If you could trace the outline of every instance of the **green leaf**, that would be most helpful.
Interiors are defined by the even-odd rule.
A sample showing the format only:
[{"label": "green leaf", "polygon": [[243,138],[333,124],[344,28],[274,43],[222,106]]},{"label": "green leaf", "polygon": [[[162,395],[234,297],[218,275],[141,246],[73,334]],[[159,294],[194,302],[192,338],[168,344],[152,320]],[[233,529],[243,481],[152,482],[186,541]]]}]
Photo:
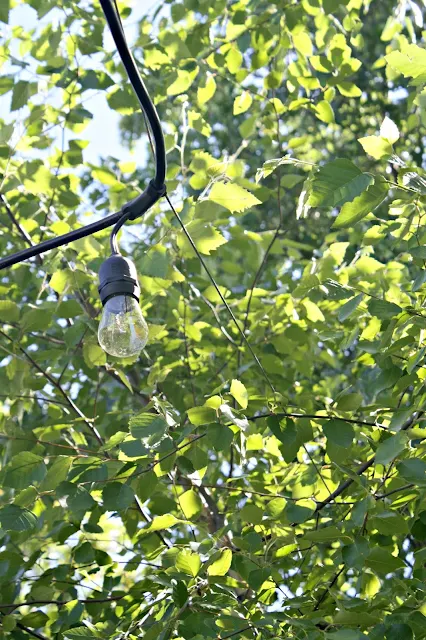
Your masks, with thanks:
[{"label": "green leaf", "polygon": [[173,514],[167,514],[160,516],[156,516],[152,521],[148,528],[143,531],[145,532],[153,532],[168,529],[183,521],[177,519]]},{"label": "green leaf", "polygon": [[49,285],[53,290],[60,294],[64,293],[67,287],[70,283],[70,275],[67,270],[54,271],[55,272],[50,280]]},{"label": "green leaf", "polygon": [[384,119],[380,129],[380,136],[388,140],[391,145],[396,142],[399,138],[399,131],[397,126],[387,115]]},{"label": "green leaf", "polygon": [[7,487],[18,489],[25,489],[29,485],[37,483],[42,481],[46,474],[46,467],[43,458],[32,453],[23,451],[14,456],[7,466],[5,467],[2,484]]},{"label": "green leaf", "polygon": [[387,64],[406,77],[416,78],[425,74],[426,74],[426,58],[424,49],[416,45],[412,44],[404,47],[403,51],[393,51],[385,57]]},{"label": "green leaf", "polygon": [[30,331],[43,331],[49,324],[51,320],[52,316],[52,312],[49,308],[35,307],[31,308],[23,314],[21,320],[22,326],[25,330]]},{"label": "green leaf", "polygon": [[166,248],[157,246],[158,247],[153,247],[146,253],[144,255],[138,264],[139,273],[145,275],[153,277],[166,278],[169,272],[170,266],[170,261]]},{"label": "green leaf", "polygon": [[393,148],[391,143],[387,139],[380,136],[366,136],[368,137],[359,138],[358,140],[365,152],[372,156],[373,158],[378,159],[389,156],[393,153]]},{"label": "green leaf", "polygon": [[102,492],[102,496],[104,508],[111,511],[120,511],[126,509],[132,505],[134,501],[134,494],[131,488],[128,484],[117,482],[107,483]]},{"label": "green leaf", "polygon": [[3,0],[0,4],[0,21],[5,23],[7,24],[9,20],[10,2],[10,0]]},{"label": "green leaf", "polygon": [[408,523],[398,512],[389,510],[378,513],[371,517],[369,522],[369,526],[378,530],[382,535],[401,534],[407,534],[409,531]]},{"label": "green leaf", "polygon": [[83,348],[83,356],[87,366],[91,368],[99,366],[104,366],[107,360],[105,351],[101,348],[97,342],[91,341],[85,341]]},{"label": "green leaf", "polygon": [[246,409],[248,404],[248,393],[245,386],[237,379],[233,379],[231,384],[230,391],[231,394],[238,403],[243,409]]},{"label": "green leaf", "polygon": [[417,458],[412,458],[414,459],[405,460],[399,463],[397,466],[398,473],[405,479],[409,482],[420,485],[424,485],[426,482],[426,463],[424,460]]},{"label": "green leaf", "polygon": [[167,423],[163,416],[154,413],[146,412],[142,412],[130,418],[129,423],[130,432],[134,438],[142,440],[154,436],[155,440],[159,439],[167,432]]},{"label": "green leaf", "polygon": [[234,183],[215,182],[208,196],[209,200],[213,201],[227,209],[232,213],[244,211],[249,208],[260,204],[260,201],[255,196],[245,189]]},{"label": "green leaf", "polygon": [[56,489],[57,486],[66,479],[72,464],[72,458],[65,456],[57,456],[53,462],[49,467],[46,475],[40,486],[40,491],[48,491]]},{"label": "green leaf", "polygon": [[317,276],[312,274],[310,274],[303,277],[301,281],[293,291],[292,293],[292,297],[297,298],[302,298],[306,296],[311,290],[319,286],[320,282]]},{"label": "green leaf", "polygon": [[234,46],[227,52],[226,58],[226,64],[230,73],[235,74],[240,70],[243,62],[243,57],[241,52]]},{"label": "green leaf", "polygon": [[426,259],[426,248],[423,244],[423,246],[419,246],[415,247],[409,249],[409,253],[415,257],[423,260]]},{"label": "green leaf", "polygon": [[186,585],[183,581],[179,580],[173,585],[173,600],[175,605],[180,609],[187,601],[189,596],[188,591]]},{"label": "green leaf", "polygon": [[[72,483],[66,483],[65,495],[67,495],[67,505],[71,512],[78,514],[84,513],[94,507],[96,503],[88,491],[84,487],[71,484]],[[64,485],[60,485],[58,489],[61,487]]]},{"label": "green leaf", "polygon": [[220,553],[218,558],[208,565],[207,574],[210,576],[222,576],[226,575],[230,568],[232,561],[232,551],[229,549],[223,549]]},{"label": "green leaf", "polygon": [[197,99],[200,107],[209,102],[214,95],[216,91],[216,82],[213,76],[209,75],[207,78],[204,86],[199,86],[197,90]]},{"label": "green leaf", "polygon": [[[16,627],[17,623],[17,619],[12,615],[6,615],[1,618],[1,627],[5,632],[9,632],[13,631]],[[0,13],[1,15],[1,11],[0,9]]]},{"label": "green leaf", "polygon": [[344,447],[350,447],[353,441],[354,435],[354,430],[351,424],[341,420],[336,419],[327,421],[323,425],[323,431],[327,438],[329,440],[335,444]]},{"label": "green leaf", "polygon": [[31,83],[23,80],[19,80],[19,81],[15,83],[12,94],[11,111],[15,111],[27,105],[30,98],[37,93],[38,88],[37,83]]},{"label": "green leaf", "polygon": [[243,522],[247,522],[253,524],[261,524],[263,517],[263,511],[261,508],[254,504],[249,503],[244,506],[240,512],[240,516]]},{"label": "green leaf", "polygon": [[250,107],[252,103],[252,99],[251,95],[248,91],[244,91],[241,95],[236,97],[234,101],[233,110],[233,115],[238,115],[247,111]]},{"label": "green leaf", "polygon": [[191,72],[185,70],[177,69],[177,77],[173,82],[168,85],[167,90],[167,96],[175,96],[179,94],[184,93],[190,88],[198,73],[198,67],[195,70]]},{"label": "green leaf", "polygon": [[309,205],[313,207],[318,206],[341,206],[346,203],[351,201],[358,196],[370,185],[375,181],[370,174],[364,173],[349,160],[343,159],[337,159],[322,166],[312,179],[309,198]]},{"label": "green leaf", "polygon": [[351,538],[347,535],[346,535],[335,526],[329,526],[314,531],[310,531],[305,534],[304,538],[310,541],[321,543],[331,542],[337,540],[341,540],[346,543],[351,542]]},{"label": "green leaf", "polygon": [[148,471],[147,473],[141,474],[137,481],[136,486],[136,493],[139,498],[144,501],[152,496],[156,487],[158,483],[158,479],[154,471]]},{"label": "green leaf", "polygon": [[91,629],[85,626],[79,626],[64,632],[64,637],[73,640],[93,640],[93,638],[106,638],[102,634],[98,632],[95,628]]},{"label": "green leaf", "polygon": [[28,531],[35,529],[38,521],[36,516],[32,512],[27,509],[11,504],[0,509],[0,527],[7,531],[15,531],[19,532]]},{"label": "green leaf", "polygon": [[413,640],[413,632],[410,626],[406,624],[401,623],[399,624],[394,624],[386,630],[385,636],[386,640]]},{"label": "green leaf", "polygon": [[46,613],[39,610],[37,611],[33,611],[27,614],[21,618],[20,623],[27,627],[34,628],[44,628],[46,624],[49,620],[49,618]]},{"label": "green leaf", "polygon": [[342,557],[345,564],[349,567],[358,569],[362,569],[368,556],[370,552],[370,547],[367,539],[361,536],[359,536],[354,540],[353,544],[346,546],[342,549]]},{"label": "green leaf", "polygon": [[188,417],[191,423],[196,426],[199,426],[216,422],[217,418],[216,410],[211,407],[207,406],[201,406],[192,408],[187,411]]},{"label": "green leaf", "polygon": [[402,308],[396,304],[383,300],[371,299],[368,305],[368,309],[371,315],[376,316],[381,319],[389,319],[398,314],[402,312]]},{"label": "green leaf", "polygon": [[362,95],[361,89],[354,84],[350,82],[340,82],[337,86],[338,90],[343,96],[352,98],[359,97]]},{"label": "green leaf", "polygon": [[186,519],[190,520],[194,517],[197,517],[201,513],[203,509],[203,505],[201,500],[198,494],[194,490],[190,489],[179,496],[178,500],[184,516]]},{"label": "green leaf", "polygon": [[363,399],[361,394],[353,392],[355,393],[347,393],[339,397],[336,407],[339,411],[355,411],[361,406]]},{"label": "green leaf", "polygon": [[325,100],[321,100],[315,107],[315,111],[318,119],[327,124],[333,123],[335,119],[333,110],[329,102]]},{"label": "green leaf", "polygon": [[380,547],[374,547],[364,563],[378,574],[385,574],[393,572],[406,566],[404,562],[398,557],[393,556],[389,551]]},{"label": "green leaf", "polygon": [[311,500],[307,499],[305,500],[301,500],[296,503],[288,503],[285,509],[285,513],[288,520],[290,522],[298,524],[302,523],[311,518],[315,511],[315,503]]},{"label": "green leaf", "polygon": [[354,625],[364,627],[369,627],[380,621],[381,617],[377,612],[375,615],[364,611],[351,611],[341,609],[333,618],[333,623],[341,625]]},{"label": "green leaf", "polygon": [[338,318],[340,322],[344,322],[357,308],[361,302],[363,298],[363,294],[358,294],[342,305],[339,309],[338,314]]},{"label": "green leaf", "polygon": [[99,168],[92,171],[92,175],[93,179],[98,181],[105,185],[109,186],[113,186],[117,185],[118,181],[116,177],[113,173],[108,170],[103,168]]},{"label": "green leaf", "polygon": [[197,576],[201,567],[201,561],[200,557],[197,553],[193,553],[186,550],[177,553],[175,566],[177,570],[184,573],[189,575],[195,577]]},{"label": "green leaf", "polygon": [[372,212],[382,203],[388,192],[388,186],[384,179],[376,178],[374,184],[370,185],[366,191],[356,198],[350,203],[346,203],[341,210],[333,225],[334,228],[348,228],[364,218],[368,213]]},{"label": "green leaf", "polygon": [[405,449],[409,440],[408,435],[404,432],[399,432],[380,443],[377,449],[375,459],[376,464],[386,465],[393,461],[396,457],[402,453]]},{"label": "green leaf", "polygon": [[[188,226],[188,230],[198,251],[204,255],[209,255],[219,247],[227,242],[224,236],[213,226],[209,224],[205,224],[200,221],[195,221]],[[183,232],[178,235],[177,242],[178,246],[181,250],[184,256],[189,257],[194,257],[194,250],[189,242]]]},{"label": "green leaf", "polygon": [[256,569],[250,572],[247,581],[250,588],[256,591],[260,590],[263,584],[271,575],[271,570],[267,567],[263,567],[265,568]]},{"label": "green leaf", "polygon": [[0,300],[0,317],[3,322],[18,322],[20,314],[18,305],[11,300]]}]

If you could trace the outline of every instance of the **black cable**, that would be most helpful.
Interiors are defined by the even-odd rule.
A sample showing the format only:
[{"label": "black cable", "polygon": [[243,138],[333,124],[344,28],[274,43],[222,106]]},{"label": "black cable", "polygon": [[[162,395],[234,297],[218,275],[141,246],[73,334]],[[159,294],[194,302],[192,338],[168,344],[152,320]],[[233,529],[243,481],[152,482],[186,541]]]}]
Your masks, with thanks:
[{"label": "black cable", "polygon": [[150,182],[142,194],[123,207],[121,211],[110,215],[103,219],[63,235],[50,239],[6,257],[0,260],[0,270],[4,269],[51,250],[68,244],[76,240],[93,234],[110,226],[115,225],[111,235],[111,249],[113,253],[119,253],[116,237],[121,226],[128,220],[133,220],[141,216],[161,198],[166,192],[165,182],[166,166],[166,160],[165,143],[160,121],[155,107],[150,98],[127,44],[121,20],[113,0],[100,0],[107,21],[119,54],[131,83],[140,103],[144,117],[147,122],[148,135],[153,137],[155,148],[156,171],[154,179]]},{"label": "black cable", "polygon": [[156,110],[150,98],[132,55],[127,44],[120,17],[116,11],[113,0],[100,0],[101,5],[119,54],[125,68],[130,81],[140,103],[142,109],[145,113],[150,125],[155,144],[156,156],[156,174],[152,185],[159,190],[163,189],[166,173],[166,154],[164,138],[159,118]]},{"label": "black cable", "polygon": [[30,258],[44,253],[64,245],[67,245],[75,240],[86,237],[115,224],[123,215],[122,210],[95,222],[60,236],[55,237],[33,246],[15,253],[0,260],[0,270],[4,269],[24,261]]},{"label": "black cable", "polygon": [[[124,29],[116,2],[116,0],[101,0],[102,7],[122,61],[125,67],[130,81],[142,107],[142,111],[156,164],[156,175],[151,185],[162,188],[165,179],[166,161],[164,138],[158,115],[146,89],[135,63],[134,59],[127,45]],[[117,239],[118,232],[125,223],[131,217],[130,213],[125,213],[115,226],[111,233],[110,240],[111,254],[120,254]],[[151,143],[154,138],[154,145]]]}]

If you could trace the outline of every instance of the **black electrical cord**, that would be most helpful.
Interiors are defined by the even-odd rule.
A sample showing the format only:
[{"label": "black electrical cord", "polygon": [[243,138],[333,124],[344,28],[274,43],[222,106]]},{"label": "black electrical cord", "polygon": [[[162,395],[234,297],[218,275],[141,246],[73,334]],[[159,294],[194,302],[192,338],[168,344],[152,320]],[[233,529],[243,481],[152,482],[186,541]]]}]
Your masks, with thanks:
[{"label": "black electrical cord", "polygon": [[111,247],[112,253],[119,253],[116,237],[121,226],[128,220],[133,220],[141,216],[161,198],[166,192],[165,182],[166,166],[166,156],[164,138],[159,117],[147,91],[128,46],[126,40],[120,17],[116,9],[114,0],[100,0],[106,19],[121,59],[133,88],[137,96],[153,137],[155,146],[156,173],[142,194],[124,206],[120,211],[95,222],[63,235],[50,239],[6,257],[0,260],[0,270],[12,266],[28,259],[95,233],[111,226],[115,225],[111,235]]},{"label": "black electrical cord", "polygon": [[152,185],[160,191],[164,186],[166,171],[166,155],[164,138],[160,121],[156,110],[150,98],[139,72],[134,59],[128,47],[120,18],[115,8],[113,0],[99,0],[102,7],[119,54],[125,68],[130,81],[140,103],[142,109],[145,113],[150,125],[155,145],[156,154],[156,174]]}]

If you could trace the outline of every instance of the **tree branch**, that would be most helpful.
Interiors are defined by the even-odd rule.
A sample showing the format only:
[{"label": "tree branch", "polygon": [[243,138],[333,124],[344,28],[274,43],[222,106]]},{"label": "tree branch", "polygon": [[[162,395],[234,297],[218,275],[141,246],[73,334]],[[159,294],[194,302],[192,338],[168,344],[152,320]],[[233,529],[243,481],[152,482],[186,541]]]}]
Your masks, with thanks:
[{"label": "tree branch", "polygon": [[[350,478],[339,485],[340,486],[323,501],[316,506],[315,512],[318,512],[340,495],[355,481]],[[400,431],[404,431],[410,428],[414,422],[421,418],[425,413],[424,411],[420,411],[414,413],[404,424],[400,430]],[[355,472],[359,476],[360,476],[375,463],[375,456],[372,456],[370,459],[361,464]]]},{"label": "tree branch", "polygon": [[[57,380],[45,371],[38,364],[20,345],[18,348],[21,352],[37,371],[38,371],[55,387],[64,398],[67,403],[77,416],[81,418],[101,446],[103,446],[104,442],[97,429],[94,425],[92,420],[88,419],[75,403],[68,395]],[[144,511],[140,500],[135,496],[134,501],[137,509],[146,523],[151,521],[150,520]],[[155,532],[157,536],[165,546],[170,547],[160,532]],[[14,340],[0,329],[0,334],[2,335],[14,344]],[[109,457],[107,452],[107,457]]]},{"label": "tree branch", "polygon": [[[68,601],[50,600],[37,600],[28,602],[7,604],[0,604],[0,609],[5,609],[9,608],[16,609],[23,607],[38,606],[43,605],[43,606],[51,604],[55,605],[59,607],[66,605]],[[77,601],[83,604],[100,603],[112,602],[119,601],[126,596],[123,595],[113,597],[100,599],[80,599]]]},{"label": "tree branch", "polygon": [[345,568],[344,565],[335,575],[323,593],[317,601],[313,611],[317,611],[318,609],[329,593],[330,590],[334,585],[337,581],[340,576],[343,572]]}]

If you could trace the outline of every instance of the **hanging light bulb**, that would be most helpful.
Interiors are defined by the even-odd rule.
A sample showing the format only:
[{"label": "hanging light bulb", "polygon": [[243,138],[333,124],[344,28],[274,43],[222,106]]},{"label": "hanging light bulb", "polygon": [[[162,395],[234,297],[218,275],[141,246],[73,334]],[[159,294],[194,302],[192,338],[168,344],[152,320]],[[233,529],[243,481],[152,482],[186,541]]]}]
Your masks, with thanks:
[{"label": "hanging light bulb", "polygon": [[99,273],[99,291],[103,308],[102,315],[98,330],[98,340],[100,345],[108,354],[118,357],[131,357],[139,354],[146,344],[148,337],[148,328],[139,306],[140,289],[138,284],[136,268],[132,261],[118,254],[113,254],[101,266]]}]

